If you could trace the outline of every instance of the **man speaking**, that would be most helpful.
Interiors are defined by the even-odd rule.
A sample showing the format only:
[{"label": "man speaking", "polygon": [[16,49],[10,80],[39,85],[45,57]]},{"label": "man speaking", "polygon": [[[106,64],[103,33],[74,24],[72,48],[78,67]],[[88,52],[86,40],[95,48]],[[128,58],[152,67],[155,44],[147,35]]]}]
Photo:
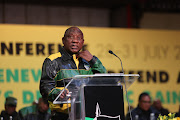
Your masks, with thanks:
[{"label": "man speaking", "polygon": [[42,73],[40,83],[40,92],[44,99],[48,99],[52,113],[52,120],[67,120],[68,118],[68,114],[67,110],[69,106],[67,105],[69,104],[62,104],[58,105],[53,104],[54,99],[56,98],[62,89],[59,89],[65,86],[64,85],[64,79],[72,78],[76,75],[87,75],[97,73],[106,73],[106,70],[99,59],[91,54],[89,51],[85,50],[86,51],[81,51],[82,48],[84,43],[84,39],[82,31],[77,27],[71,27],[66,30],[63,39],[62,37],[63,46],[62,50],[58,53],[53,54],[46,58],[43,64],[42,71]]}]

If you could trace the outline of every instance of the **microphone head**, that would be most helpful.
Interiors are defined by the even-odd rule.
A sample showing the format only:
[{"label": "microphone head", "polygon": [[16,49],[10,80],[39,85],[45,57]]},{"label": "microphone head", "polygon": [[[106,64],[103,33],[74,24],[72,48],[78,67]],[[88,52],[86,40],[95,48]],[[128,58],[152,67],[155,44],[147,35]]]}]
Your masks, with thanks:
[{"label": "microphone head", "polygon": [[113,53],[110,49],[109,52],[110,54],[114,54]]}]

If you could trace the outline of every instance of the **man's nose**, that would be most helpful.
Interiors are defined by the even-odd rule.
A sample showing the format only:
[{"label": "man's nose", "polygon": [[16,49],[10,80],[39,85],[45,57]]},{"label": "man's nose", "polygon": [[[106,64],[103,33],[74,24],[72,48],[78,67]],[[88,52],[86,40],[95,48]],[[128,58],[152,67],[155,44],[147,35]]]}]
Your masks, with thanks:
[{"label": "man's nose", "polygon": [[72,42],[79,42],[78,37],[73,37]]}]

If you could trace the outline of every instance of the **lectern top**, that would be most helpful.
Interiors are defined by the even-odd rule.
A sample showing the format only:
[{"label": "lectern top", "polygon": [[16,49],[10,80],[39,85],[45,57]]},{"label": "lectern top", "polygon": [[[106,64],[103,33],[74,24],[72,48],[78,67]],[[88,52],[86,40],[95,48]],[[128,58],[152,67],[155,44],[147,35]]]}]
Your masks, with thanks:
[{"label": "lectern top", "polygon": [[75,80],[76,78],[89,77],[109,77],[107,76],[114,77],[121,77],[125,76],[134,77],[139,77],[139,74],[131,74],[117,73],[106,73],[108,74],[100,73],[95,73],[97,74],[89,75],[78,75],[74,76]]},{"label": "lectern top", "polygon": [[[129,88],[130,86],[139,76],[138,74],[132,74],[114,73],[110,73],[106,74],[102,74],[86,75],[77,75],[70,80],[69,82],[57,97],[53,102],[53,104],[69,103],[71,102],[66,100],[70,97],[69,96],[74,97],[75,97],[79,94],[77,94],[80,88],[84,86],[102,86],[117,86],[126,85],[126,88]],[[60,95],[62,94],[64,90],[68,90],[70,94],[70,95],[66,97],[68,98],[63,99],[59,99]]]}]

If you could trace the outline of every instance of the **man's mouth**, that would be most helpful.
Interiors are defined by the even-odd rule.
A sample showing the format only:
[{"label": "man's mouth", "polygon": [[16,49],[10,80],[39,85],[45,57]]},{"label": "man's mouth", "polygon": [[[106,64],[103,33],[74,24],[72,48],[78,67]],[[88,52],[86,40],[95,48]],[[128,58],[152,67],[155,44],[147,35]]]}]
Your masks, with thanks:
[{"label": "man's mouth", "polygon": [[70,48],[74,49],[78,49],[78,46],[74,45]]}]

